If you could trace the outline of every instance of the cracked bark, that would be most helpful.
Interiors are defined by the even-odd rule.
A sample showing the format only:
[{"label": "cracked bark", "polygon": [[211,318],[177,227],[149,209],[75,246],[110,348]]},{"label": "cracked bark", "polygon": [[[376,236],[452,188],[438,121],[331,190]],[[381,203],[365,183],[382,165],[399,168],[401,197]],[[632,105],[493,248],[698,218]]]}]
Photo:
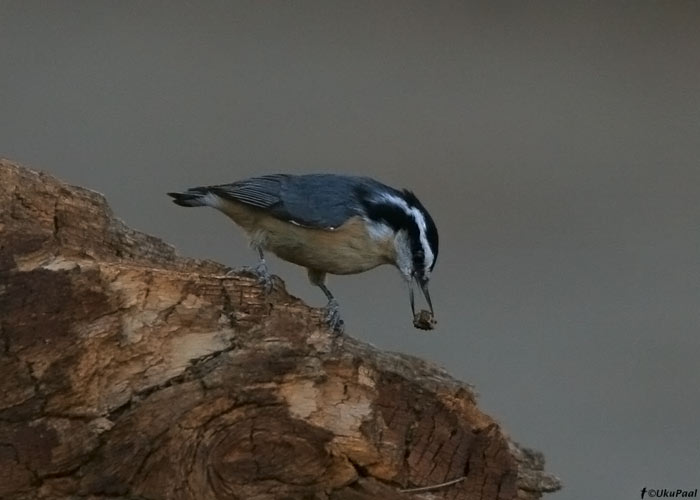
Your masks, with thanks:
[{"label": "cracked bark", "polygon": [[[323,327],[323,313],[289,295],[277,277],[274,293],[266,297],[253,275],[226,275],[228,269],[217,263],[183,258],[159,239],[131,230],[113,216],[102,196],[0,159],[0,497],[14,500],[59,498],[192,499],[323,499],[344,500],[417,498],[446,499],[534,499],[559,487],[557,479],[545,473],[542,456],[515,445],[496,422],[478,409],[471,387],[417,358],[380,351],[349,336],[337,337]],[[430,491],[403,493],[399,490],[445,483],[463,476],[464,480]]]}]

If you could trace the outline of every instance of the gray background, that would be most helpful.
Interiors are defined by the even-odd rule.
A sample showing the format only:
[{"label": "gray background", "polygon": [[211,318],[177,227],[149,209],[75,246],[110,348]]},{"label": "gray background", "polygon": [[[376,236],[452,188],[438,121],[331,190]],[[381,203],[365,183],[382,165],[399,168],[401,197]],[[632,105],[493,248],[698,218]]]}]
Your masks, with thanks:
[{"label": "gray background", "polygon": [[[700,3],[683,1],[457,3],[441,2],[176,2],[0,2],[0,154],[106,194],[117,214],[132,226],[167,239],[185,254],[240,265],[256,261],[240,233],[222,216],[210,210],[184,210],[169,203],[165,191],[266,173],[326,171],[365,174],[415,190],[437,220],[442,246],[432,284],[440,328],[429,335],[412,329],[405,289],[397,272],[388,266],[359,276],[330,279],[344,310],[349,333],[383,348],[421,355],[477,386],[482,404],[517,440],[546,452],[549,470],[562,477],[567,487],[551,499],[635,499],[642,487],[700,488],[700,369],[699,365],[700,191]],[[321,292],[307,284],[303,270],[273,259],[272,270],[284,277],[291,291],[319,307],[324,301]]]}]

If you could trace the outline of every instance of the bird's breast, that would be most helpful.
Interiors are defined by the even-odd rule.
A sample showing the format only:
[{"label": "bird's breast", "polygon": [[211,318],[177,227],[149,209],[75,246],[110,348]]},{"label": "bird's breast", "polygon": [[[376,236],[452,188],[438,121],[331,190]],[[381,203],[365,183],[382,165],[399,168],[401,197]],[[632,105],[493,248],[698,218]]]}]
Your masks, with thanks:
[{"label": "bird's breast", "polygon": [[356,216],[334,230],[316,229],[299,226],[276,219],[262,221],[258,229],[253,234],[253,238],[264,248],[271,251],[284,260],[309,268],[333,274],[353,274],[363,272],[383,264],[394,262],[394,245],[389,239],[379,240],[372,236],[363,220]]},{"label": "bird's breast", "polygon": [[321,229],[311,228],[284,221],[271,216],[264,210],[248,206],[234,201],[222,200],[220,204],[216,207],[227,215],[246,231],[251,239],[252,244],[272,252],[282,259],[312,269],[333,274],[356,274],[373,268],[383,264],[394,263],[396,259],[393,234],[375,225],[368,224],[359,216],[350,218],[341,226],[331,229]]}]

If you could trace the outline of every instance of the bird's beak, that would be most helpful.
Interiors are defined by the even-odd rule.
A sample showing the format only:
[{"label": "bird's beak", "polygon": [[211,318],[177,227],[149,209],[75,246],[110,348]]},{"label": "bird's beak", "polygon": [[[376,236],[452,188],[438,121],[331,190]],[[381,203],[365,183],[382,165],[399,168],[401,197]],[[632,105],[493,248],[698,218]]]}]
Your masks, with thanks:
[{"label": "bird's beak", "polygon": [[434,312],[432,303],[431,298],[429,292],[428,284],[428,280],[417,280],[420,286],[424,296],[430,309],[431,315],[434,315]]},{"label": "bird's beak", "polygon": [[[434,312],[429,292],[428,284],[428,280],[423,280],[416,277],[416,281],[419,285],[425,298],[430,310],[431,315],[434,315]],[[409,295],[412,312],[415,317],[415,304],[414,293],[413,289],[412,282],[409,282]]]}]

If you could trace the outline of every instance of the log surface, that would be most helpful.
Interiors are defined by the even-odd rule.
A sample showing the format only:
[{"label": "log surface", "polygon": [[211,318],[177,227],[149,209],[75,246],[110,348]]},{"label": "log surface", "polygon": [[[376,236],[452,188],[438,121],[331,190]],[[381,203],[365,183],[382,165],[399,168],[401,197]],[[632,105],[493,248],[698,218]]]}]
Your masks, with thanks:
[{"label": "log surface", "polygon": [[[253,277],[243,273],[228,275],[225,265],[180,257],[169,244],[129,228],[113,216],[103,196],[0,159],[0,497],[13,500],[66,498],[183,499],[324,499],[343,500],[416,498],[465,500],[534,499],[559,487],[558,479],[544,472],[543,457],[512,442],[497,422],[479,410],[471,387],[416,357],[380,351],[347,335],[339,337],[325,329],[320,312],[288,294],[277,277],[274,291],[266,296]],[[463,480],[432,490],[402,492],[459,478]]]}]

